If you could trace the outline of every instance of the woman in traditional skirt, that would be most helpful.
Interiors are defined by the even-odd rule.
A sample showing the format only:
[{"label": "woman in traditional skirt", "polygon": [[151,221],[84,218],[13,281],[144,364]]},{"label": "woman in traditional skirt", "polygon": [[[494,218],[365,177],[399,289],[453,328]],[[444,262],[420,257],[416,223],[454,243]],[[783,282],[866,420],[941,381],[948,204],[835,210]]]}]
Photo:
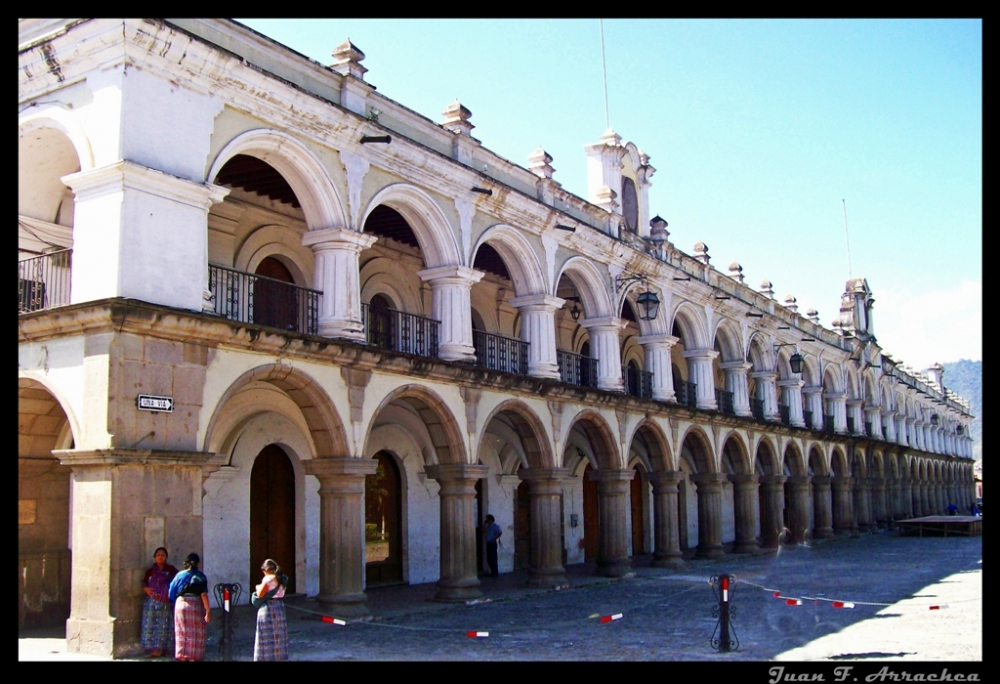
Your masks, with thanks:
[{"label": "woman in traditional skirt", "polygon": [[174,648],[173,610],[168,595],[169,585],[178,572],[174,566],[167,564],[168,552],[164,547],[158,547],[154,554],[154,564],[145,573],[143,579],[143,588],[147,596],[143,605],[141,642],[147,657],[160,657]]},{"label": "woman in traditional skirt", "polygon": [[207,577],[199,570],[200,558],[197,553],[190,553],[184,563],[184,570],[178,573],[170,585],[168,593],[169,598],[175,601],[174,618],[175,640],[176,644],[175,659],[182,661],[196,661],[204,659],[207,634],[207,626],[210,621],[210,607]]},{"label": "woman in traditional skirt", "polygon": [[288,661],[287,626],[283,600],[287,578],[280,574],[280,568],[273,559],[266,559],[261,568],[264,574],[262,582],[256,586],[256,595],[267,601],[258,609],[254,656],[254,661]]}]

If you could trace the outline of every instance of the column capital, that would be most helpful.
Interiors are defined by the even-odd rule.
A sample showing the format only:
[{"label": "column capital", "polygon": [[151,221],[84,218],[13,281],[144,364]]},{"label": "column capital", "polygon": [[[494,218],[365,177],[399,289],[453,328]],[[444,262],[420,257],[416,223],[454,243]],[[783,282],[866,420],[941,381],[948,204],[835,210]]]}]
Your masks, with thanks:
[{"label": "column capital", "polygon": [[347,249],[359,252],[369,247],[377,241],[377,236],[343,228],[327,228],[323,229],[306,231],[301,238],[302,245],[316,249]]},{"label": "column capital", "polygon": [[846,404],[851,407],[857,407],[863,405],[863,399],[857,398],[850,398],[846,400]]},{"label": "column capital", "polygon": [[191,466],[202,467],[214,454],[210,452],[164,450],[144,450],[115,448],[102,449],[77,449],[53,450],[52,454],[58,458],[61,464],[76,468],[83,466],[125,466],[132,465],[155,466]]},{"label": "column capital", "polygon": [[635,338],[636,342],[643,346],[650,345],[658,345],[662,344],[672,346],[681,339],[673,335],[661,334],[654,334]]},{"label": "column capital", "polygon": [[756,371],[749,373],[750,377],[755,379],[775,381],[778,376],[777,370],[763,370],[761,371]]},{"label": "column capital", "polygon": [[815,394],[819,394],[823,392],[823,386],[803,386],[802,390],[803,394],[813,395]]},{"label": "column capital", "polygon": [[462,480],[472,480],[481,479],[487,476],[489,471],[489,467],[484,465],[460,464],[440,464],[438,465],[425,465],[424,471],[428,477],[437,481]]},{"label": "column capital", "polygon": [[740,360],[735,361],[731,361],[720,363],[720,368],[726,371],[734,371],[742,373],[746,373],[753,367],[751,362]]},{"label": "column capital", "polygon": [[708,473],[696,473],[689,475],[689,479],[698,486],[707,485],[720,485],[726,483],[728,480],[728,475],[724,473],[714,472]]},{"label": "column capital", "polygon": [[520,468],[515,475],[523,481],[556,481],[561,482],[569,477],[569,470],[565,468]]},{"label": "column capital", "polygon": [[788,476],[782,475],[760,475],[759,480],[761,484],[770,485],[783,485],[788,480]]},{"label": "column capital", "polygon": [[832,482],[833,478],[830,476],[817,475],[813,475],[811,478],[813,486],[830,486]]},{"label": "column capital", "polygon": [[352,476],[360,478],[369,475],[375,474],[378,464],[376,460],[371,458],[361,458],[339,457],[325,458],[321,457],[301,461],[306,474],[314,476],[320,479],[339,476]]},{"label": "column capital", "polygon": [[625,482],[630,481],[634,478],[636,471],[633,469],[616,469],[610,470],[604,469],[590,470],[589,477],[596,482]]},{"label": "column capital", "polygon": [[684,477],[684,471],[654,471],[647,474],[647,478],[653,485],[655,489],[658,486],[666,486],[677,485]]},{"label": "column capital", "polygon": [[617,334],[627,326],[628,322],[621,318],[611,316],[599,318],[589,318],[580,320],[579,324],[591,333],[603,331],[613,332]]},{"label": "column capital", "polygon": [[448,284],[457,284],[470,287],[485,276],[484,272],[463,266],[451,265],[418,271],[417,275],[425,282],[430,282],[432,288]]},{"label": "column capital", "polygon": [[778,386],[784,388],[803,388],[805,383],[802,379],[794,379],[779,380],[777,383]]},{"label": "column capital", "polygon": [[697,349],[695,350],[685,351],[681,353],[681,356],[686,359],[693,359],[697,360],[701,359],[706,360],[713,360],[719,356],[719,352],[713,349]]},{"label": "column capital", "polygon": [[554,296],[543,294],[535,294],[516,297],[509,300],[510,305],[519,309],[525,307],[536,307],[544,309],[558,310],[564,305],[566,300]]},{"label": "column capital", "polygon": [[733,482],[735,488],[742,489],[754,486],[759,484],[760,475],[753,473],[736,473],[728,476],[730,481]]}]

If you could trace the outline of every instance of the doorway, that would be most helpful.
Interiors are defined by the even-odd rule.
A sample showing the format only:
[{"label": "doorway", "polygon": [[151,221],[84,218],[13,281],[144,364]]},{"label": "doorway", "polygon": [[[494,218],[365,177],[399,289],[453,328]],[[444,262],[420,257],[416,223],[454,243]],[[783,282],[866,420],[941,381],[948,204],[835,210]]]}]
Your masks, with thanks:
[{"label": "doorway", "polygon": [[592,561],[597,559],[599,551],[599,502],[597,481],[591,478],[592,469],[589,463],[585,467],[583,478],[584,555],[584,561]]},{"label": "doorway", "polygon": [[261,277],[254,280],[253,311],[253,321],[259,324],[293,331],[297,326],[297,313],[296,290],[286,284],[294,284],[294,279],[287,267],[274,257],[267,257],[260,262],[254,274]]},{"label": "doorway", "polygon": [[365,537],[366,587],[403,582],[401,496],[401,476],[394,459],[388,452],[380,451],[374,457],[377,463],[376,473],[365,477]]},{"label": "doorway", "polygon": [[282,448],[274,443],[265,447],[257,456],[252,467],[250,487],[250,585],[256,585],[262,576],[260,568],[264,560],[269,558],[275,560],[290,580],[285,592],[291,593],[295,591],[295,482],[294,471],[290,460]]},{"label": "doorway", "polygon": [[636,556],[645,553],[645,519],[643,513],[644,509],[643,502],[643,491],[644,481],[638,468],[634,468],[635,474],[630,483],[630,490],[632,546],[632,555]]}]

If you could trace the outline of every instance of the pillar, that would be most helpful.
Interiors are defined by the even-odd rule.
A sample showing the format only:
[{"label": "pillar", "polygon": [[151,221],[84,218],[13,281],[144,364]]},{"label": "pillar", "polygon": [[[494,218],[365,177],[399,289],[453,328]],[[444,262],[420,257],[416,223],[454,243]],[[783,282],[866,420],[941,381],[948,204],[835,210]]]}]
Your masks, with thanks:
[{"label": "pillar", "polygon": [[531,538],[528,586],[545,588],[562,587],[568,586],[562,561],[561,526],[562,485],[568,471],[562,468],[521,468],[517,474],[529,489],[531,519],[530,534]]},{"label": "pillar", "polygon": [[783,512],[784,506],[784,485],[788,476],[780,475],[765,475],[758,478],[764,494],[763,501],[764,505],[761,514],[761,535],[764,548],[778,548],[784,528]]},{"label": "pillar", "polygon": [[851,477],[834,476],[831,483],[832,489],[833,513],[833,524],[835,535],[851,535],[855,527],[852,494],[853,490]]},{"label": "pillar", "polygon": [[757,382],[758,394],[757,398],[763,401],[764,420],[775,422],[780,421],[780,415],[777,404],[777,389],[776,385],[777,373],[774,371],[760,371],[751,373],[750,377],[754,378]]},{"label": "pillar", "polygon": [[783,393],[785,398],[786,404],[789,408],[790,425],[797,427],[806,427],[803,414],[803,405],[802,388],[805,382],[800,379],[790,379],[777,382]]},{"label": "pillar", "polygon": [[874,514],[875,524],[880,528],[884,529],[888,527],[891,517],[889,514],[886,499],[887,488],[885,479],[877,476],[874,481],[873,501],[874,505]]},{"label": "pillar", "polygon": [[901,509],[900,510],[901,515],[904,519],[914,517],[914,513],[913,506],[911,488],[911,478],[905,475],[900,478]]},{"label": "pillar", "polygon": [[439,483],[440,517],[440,577],[435,600],[449,602],[462,602],[482,596],[477,570],[475,505],[475,482],[488,475],[488,466],[463,464],[425,465],[425,474]]},{"label": "pillar", "polygon": [[728,477],[733,482],[736,531],[736,539],[733,549],[733,553],[756,553],[759,549],[755,510],[755,503],[758,497],[759,478],[758,474],[735,474]]},{"label": "pillar", "polygon": [[862,532],[869,530],[872,526],[869,502],[869,491],[868,478],[863,476],[858,476],[854,478],[854,505],[857,527]]},{"label": "pillar", "polygon": [[822,386],[812,386],[810,387],[803,387],[802,391],[806,406],[806,410],[811,411],[811,424],[806,426],[815,430],[822,429],[823,423],[823,411]]},{"label": "pillar", "polygon": [[323,292],[319,303],[318,332],[322,337],[345,338],[361,341],[365,339],[365,322],[362,316],[359,275],[359,254],[376,242],[377,236],[360,233],[352,230],[337,228],[309,231],[302,236],[302,244],[312,248],[315,258],[314,288]]},{"label": "pillar", "polygon": [[702,349],[682,352],[682,356],[688,361],[690,376],[696,384],[697,403],[696,408],[714,410],[718,407],[715,396],[714,377],[712,362],[718,356],[719,352],[709,349]]},{"label": "pillar", "polygon": [[804,543],[809,538],[809,503],[810,477],[806,475],[788,476],[788,488],[790,496],[789,507],[789,528],[791,532],[791,541],[796,544]]},{"label": "pillar", "polygon": [[565,300],[555,297],[541,294],[518,297],[510,300],[511,305],[517,308],[520,316],[522,340],[528,343],[528,374],[537,377],[560,379],[555,332],[555,312],[563,306]]},{"label": "pillar", "polygon": [[619,318],[613,317],[606,317],[597,319],[587,319],[580,321],[581,325],[586,328],[589,333],[592,353],[598,362],[597,385],[599,389],[618,392],[623,392],[624,388],[621,367],[620,331],[625,327],[626,322]]},{"label": "pillar", "polygon": [[896,424],[896,414],[892,411],[882,411],[881,416],[885,418],[885,428],[883,434],[883,438],[888,442],[897,443]]},{"label": "pillar", "polygon": [[883,439],[881,416],[881,409],[877,406],[871,406],[864,409],[866,423],[871,424],[871,437],[878,439]]},{"label": "pillar", "polygon": [[649,479],[652,484],[653,491],[655,547],[653,565],[657,567],[676,567],[684,565],[680,546],[678,506],[678,484],[683,477],[683,471],[657,471],[649,474]]},{"label": "pillar", "polygon": [[736,361],[719,364],[725,374],[725,380],[726,390],[733,393],[734,411],[736,415],[746,417],[751,415],[747,374],[752,364],[745,361]]},{"label": "pillar", "polygon": [[316,458],[303,461],[305,472],[319,480],[320,514],[320,567],[318,603],[337,617],[358,617],[368,615],[364,590],[365,553],[364,544],[364,506],[365,476],[375,474],[378,463],[373,459],[345,458]]},{"label": "pillar", "polygon": [[832,477],[813,475],[811,479],[813,490],[814,512],[815,517],[813,535],[814,539],[827,539],[834,537],[832,510],[832,502],[831,489]]},{"label": "pillar", "polygon": [[438,354],[441,359],[454,361],[471,362],[475,361],[475,352],[472,335],[471,304],[471,287],[483,277],[485,273],[461,266],[446,266],[417,272],[422,280],[429,283],[432,291],[432,317],[440,322]]},{"label": "pillar", "polygon": [[645,370],[653,374],[652,387],[652,395],[654,400],[666,402],[676,402],[673,379],[671,356],[672,346],[680,339],[671,335],[651,335],[636,338],[637,342],[644,347]]},{"label": "pillar", "polygon": [[859,435],[864,434],[864,419],[862,410],[863,400],[859,399],[849,399],[846,401],[847,409],[847,413],[854,425],[852,434]]},{"label": "pillar", "polygon": [[696,487],[698,514],[699,537],[696,556],[702,558],[717,558],[725,555],[722,543],[722,521],[721,500],[722,484],[728,479],[724,473],[697,473],[690,476]]},{"label": "pillar", "polygon": [[823,395],[828,402],[833,416],[834,424],[834,431],[839,434],[844,434],[847,432],[846,421],[846,394],[842,392],[838,393],[830,392]]},{"label": "pillar", "polygon": [[628,535],[626,520],[630,491],[630,482],[635,474],[635,470],[614,470],[593,470],[590,476],[597,482],[599,503],[599,519],[600,537],[597,564],[598,575],[613,577],[624,577],[632,574],[628,553]]}]

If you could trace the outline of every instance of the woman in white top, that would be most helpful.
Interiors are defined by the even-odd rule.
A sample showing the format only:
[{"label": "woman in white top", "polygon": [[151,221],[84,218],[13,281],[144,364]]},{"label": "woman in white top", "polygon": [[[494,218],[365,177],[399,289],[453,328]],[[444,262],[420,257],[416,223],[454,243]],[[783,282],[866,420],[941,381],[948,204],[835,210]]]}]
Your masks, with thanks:
[{"label": "woman in white top", "polygon": [[266,559],[261,568],[264,574],[262,582],[256,586],[256,595],[261,598],[271,595],[263,606],[258,609],[254,656],[254,661],[288,661],[287,625],[283,601],[285,587],[282,581],[285,577],[280,574],[280,568],[274,560]]}]

